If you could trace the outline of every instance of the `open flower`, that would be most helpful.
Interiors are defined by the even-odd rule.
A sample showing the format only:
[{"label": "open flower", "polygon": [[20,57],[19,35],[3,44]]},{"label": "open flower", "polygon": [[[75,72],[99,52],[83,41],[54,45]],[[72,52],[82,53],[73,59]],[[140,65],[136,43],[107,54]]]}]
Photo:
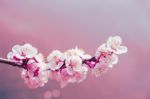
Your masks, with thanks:
[{"label": "open flower", "polygon": [[104,64],[108,64],[109,67],[113,67],[111,66],[118,63],[118,56],[114,53],[112,51],[109,47],[106,46],[106,44],[102,44],[97,50],[96,55],[95,53],[95,57],[98,62],[98,63],[102,64],[106,63]]},{"label": "open flower", "polygon": [[21,77],[25,80],[25,83],[29,86],[27,87],[34,88],[45,86],[44,85],[46,82],[47,84],[48,78],[47,64],[44,63],[44,60],[42,55],[38,53],[37,49],[31,45],[29,44],[23,44],[25,45],[20,46],[22,45],[16,45],[12,48],[12,52],[9,52],[7,56],[9,58],[7,59],[13,60],[17,62],[21,63],[22,68],[23,68],[21,73]]},{"label": "open flower", "polygon": [[107,48],[107,45],[105,43],[103,44],[97,48],[97,50],[95,56],[96,59],[100,58],[102,53],[110,53],[111,55],[112,51],[108,46]]},{"label": "open flower", "polygon": [[82,67],[83,67],[82,64],[82,59],[80,57],[76,56],[70,56],[70,57],[66,59],[65,64],[69,74],[72,75],[74,72],[81,71]]},{"label": "open flower", "polygon": [[74,49],[72,49],[65,52],[65,65],[66,67],[64,71],[66,72],[64,73],[68,73],[67,74],[69,78],[68,77],[68,82],[73,83],[77,82],[78,83],[84,80],[86,77],[88,71],[88,67],[84,64],[83,65],[83,60],[86,59],[87,59],[91,56],[86,57],[85,58],[86,54],[83,54],[85,53],[77,48]]},{"label": "open flower", "polygon": [[42,58],[40,54],[39,56],[34,59],[29,60],[26,67],[28,68],[24,69],[23,68],[21,75],[23,79],[24,79],[26,84],[27,84],[29,88],[33,88],[42,87],[46,84],[45,83],[49,82],[48,81],[49,71],[47,71],[47,65],[41,60],[44,60],[39,58]]},{"label": "open flower", "polygon": [[123,46],[121,46],[122,42],[121,38],[119,36],[115,36],[113,37],[109,37],[109,38],[106,43],[103,44],[99,47],[98,48],[95,55],[96,63],[95,67],[93,68],[92,73],[97,77],[108,70],[113,67],[113,65],[118,63],[118,58],[117,54],[119,54],[126,53],[127,51],[127,47]]},{"label": "open flower", "polygon": [[49,68],[52,70],[56,70],[60,69],[60,68],[64,63],[64,58],[65,60],[63,53],[59,52],[61,51],[56,50],[54,51],[50,54],[49,55],[47,58]]},{"label": "open flower", "polygon": [[11,59],[16,60],[16,61],[25,59],[35,57],[38,53],[37,49],[30,44],[23,44],[25,45],[20,46],[22,45],[16,45],[12,48],[12,52],[9,52],[7,56],[8,59]]},{"label": "open flower", "polygon": [[97,77],[104,73],[108,70],[113,67],[113,65],[118,63],[118,56],[114,54],[110,54],[107,52],[103,52],[102,51],[101,56],[95,66],[92,71],[93,74]]},{"label": "open flower", "polygon": [[[48,62],[52,62],[47,64],[52,64],[54,63],[55,68],[59,65],[55,63],[57,63],[56,61],[57,60],[61,60],[62,61],[57,62],[59,63],[60,62],[64,61],[63,62],[59,68],[59,69],[51,69],[56,71],[51,71],[50,74],[50,78],[57,80],[59,82],[60,82],[61,87],[63,87],[67,85],[69,83],[77,83],[81,82],[86,79],[86,76],[88,71],[88,67],[84,64],[83,65],[83,60],[88,59],[89,59],[90,55],[87,55],[83,53],[85,52],[81,50],[76,47],[77,48],[68,50],[65,52],[63,54],[57,51],[54,53],[55,52],[51,52],[54,54],[50,54],[48,58],[48,60],[53,60]],[[62,58],[60,58],[60,56],[63,56],[63,61]],[[60,67],[63,65],[63,66],[61,69]]]},{"label": "open flower", "polygon": [[[71,75],[75,73],[76,72],[87,72],[88,67],[87,69],[86,65],[85,67],[82,62],[83,62],[83,56],[85,59],[84,55],[85,55],[83,51],[82,51],[77,48],[73,49],[72,49],[65,52],[65,65],[69,74]],[[87,58],[89,58],[88,56]]]},{"label": "open flower", "polygon": [[81,58],[82,60],[89,59],[92,57],[88,54],[84,54],[86,53],[82,50],[80,49],[78,49],[78,47],[73,48],[75,49],[70,49],[65,52],[64,55],[65,53],[65,58],[67,58],[71,56],[77,56]]},{"label": "open flower", "polygon": [[79,83],[86,79],[87,72],[74,72],[74,73],[70,75],[68,72],[67,68],[65,68],[59,71],[51,71],[50,74],[50,78],[55,80],[59,82],[60,82],[60,84],[61,88],[62,88],[68,85],[68,83]]},{"label": "open flower", "polygon": [[127,51],[127,47],[123,46],[121,46],[122,42],[122,40],[120,36],[116,36],[112,37],[109,37],[106,44],[108,48],[109,47],[110,47],[114,53],[119,54],[126,53]]}]

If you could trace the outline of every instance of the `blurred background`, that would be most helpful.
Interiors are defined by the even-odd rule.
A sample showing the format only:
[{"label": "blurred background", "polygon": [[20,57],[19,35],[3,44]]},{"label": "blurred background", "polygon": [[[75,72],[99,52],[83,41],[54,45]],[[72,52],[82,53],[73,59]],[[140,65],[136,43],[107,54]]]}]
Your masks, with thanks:
[{"label": "blurred background", "polygon": [[96,49],[100,45],[106,41],[109,36],[116,35],[120,35],[123,39],[123,44],[127,46],[129,50],[127,54],[121,55],[119,62],[114,68],[106,73],[102,77],[96,78],[89,74],[87,80],[79,84],[69,84],[66,88],[60,89],[58,83],[50,80],[43,88],[33,89],[29,89],[24,83],[20,76],[20,70],[16,68],[6,65],[0,63],[0,99],[44,99],[43,94],[46,91],[57,89],[60,91],[60,97],[51,99],[150,99],[150,43],[150,0],[0,0],[0,56],[5,58],[7,54],[15,44],[22,44],[25,42],[31,43],[36,47],[46,56],[53,50],[59,50],[64,51],[70,48],[74,48],[77,44],[79,48],[84,49],[88,54],[94,55]]}]

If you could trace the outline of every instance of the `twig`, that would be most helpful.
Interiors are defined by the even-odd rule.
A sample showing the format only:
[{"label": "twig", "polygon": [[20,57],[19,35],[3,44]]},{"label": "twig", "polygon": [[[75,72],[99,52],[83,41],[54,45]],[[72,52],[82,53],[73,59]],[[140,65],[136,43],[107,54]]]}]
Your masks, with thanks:
[{"label": "twig", "polygon": [[18,62],[7,59],[3,58],[0,58],[0,63],[7,64],[15,67],[24,68],[23,64],[19,63]]}]

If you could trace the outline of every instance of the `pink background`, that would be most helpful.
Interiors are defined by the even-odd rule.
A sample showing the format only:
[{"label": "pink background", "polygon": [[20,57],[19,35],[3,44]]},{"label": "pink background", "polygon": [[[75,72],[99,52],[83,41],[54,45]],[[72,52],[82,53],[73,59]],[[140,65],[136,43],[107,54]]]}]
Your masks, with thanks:
[{"label": "pink background", "polygon": [[[38,48],[45,56],[49,54],[52,50],[58,49],[64,51],[77,45],[81,48],[85,49],[86,52],[92,55],[95,53],[96,48],[104,42],[105,42],[108,37],[112,35],[119,35],[123,38],[124,44],[128,46],[129,51],[127,54],[121,55],[119,63],[111,70],[109,72],[98,78],[96,78],[89,74],[87,80],[79,84],[71,84],[63,89],[60,89],[61,93],[59,99],[150,99],[150,43],[150,0],[0,0],[0,56],[5,58],[7,54],[11,49],[11,47],[16,44],[23,44],[24,42],[28,42],[32,44]],[[13,68],[11,66],[0,64],[0,99],[43,99],[43,93],[48,90],[59,89],[59,85],[54,81],[50,81],[45,87],[36,89],[30,89],[26,86],[21,78],[19,69]]]}]

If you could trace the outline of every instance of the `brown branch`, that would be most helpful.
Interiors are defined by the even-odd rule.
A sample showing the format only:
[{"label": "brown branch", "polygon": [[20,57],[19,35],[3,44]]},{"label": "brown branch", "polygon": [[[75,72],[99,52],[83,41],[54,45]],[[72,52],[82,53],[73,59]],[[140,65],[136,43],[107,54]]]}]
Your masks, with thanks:
[{"label": "brown branch", "polygon": [[3,58],[0,58],[0,63],[7,64],[15,67],[24,68],[23,64],[19,63],[15,61]]},{"label": "brown branch", "polygon": [[[20,63],[16,61],[10,60],[11,59],[0,58],[0,63],[1,63],[13,66],[13,67],[17,67],[26,69],[26,67],[25,67],[27,63],[28,60],[23,60],[22,63]],[[83,64],[87,64],[90,68],[94,68],[95,66],[95,64],[91,64],[91,62],[95,62],[96,64],[96,60],[95,57],[90,58],[92,59],[85,60],[84,59]],[[66,68],[65,67],[65,62],[64,64],[60,69]],[[49,70],[51,69],[46,69]]]}]

